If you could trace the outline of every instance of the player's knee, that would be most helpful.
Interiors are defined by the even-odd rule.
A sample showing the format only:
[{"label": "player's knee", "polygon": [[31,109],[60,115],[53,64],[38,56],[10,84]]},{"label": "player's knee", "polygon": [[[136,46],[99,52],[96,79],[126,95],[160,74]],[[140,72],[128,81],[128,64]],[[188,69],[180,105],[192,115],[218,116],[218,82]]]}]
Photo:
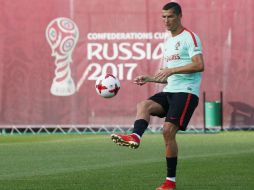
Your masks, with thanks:
[{"label": "player's knee", "polygon": [[175,136],[177,131],[177,127],[173,124],[169,123],[164,123],[163,128],[163,135],[165,140],[170,140],[168,141],[172,140],[175,140]]},{"label": "player's knee", "polygon": [[137,110],[141,112],[146,111],[150,111],[148,110],[149,106],[149,103],[145,100],[146,101],[139,102],[137,105]]}]

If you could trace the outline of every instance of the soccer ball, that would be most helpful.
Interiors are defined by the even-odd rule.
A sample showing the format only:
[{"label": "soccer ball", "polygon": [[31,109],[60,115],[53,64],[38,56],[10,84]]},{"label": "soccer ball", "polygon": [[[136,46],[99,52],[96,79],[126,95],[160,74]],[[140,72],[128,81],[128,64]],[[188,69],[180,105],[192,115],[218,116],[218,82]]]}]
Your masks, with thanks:
[{"label": "soccer ball", "polygon": [[118,79],[118,78],[111,74],[109,74],[107,73],[97,78],[95,85],[96,92],[101,96],[105,98],[111,98],[115,96],[118,92],[120,88],[120,83]]}]

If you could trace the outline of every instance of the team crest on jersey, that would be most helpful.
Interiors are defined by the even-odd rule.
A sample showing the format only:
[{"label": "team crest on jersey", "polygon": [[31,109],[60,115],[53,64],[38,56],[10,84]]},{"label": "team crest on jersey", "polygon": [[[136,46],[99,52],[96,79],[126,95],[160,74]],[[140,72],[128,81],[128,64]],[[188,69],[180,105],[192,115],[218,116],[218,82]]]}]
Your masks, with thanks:
[{"label": "team crest on jersey", "polygon": [[178,41],[175,46],[175,50],[179,50],[180,45],[180,41]]}]

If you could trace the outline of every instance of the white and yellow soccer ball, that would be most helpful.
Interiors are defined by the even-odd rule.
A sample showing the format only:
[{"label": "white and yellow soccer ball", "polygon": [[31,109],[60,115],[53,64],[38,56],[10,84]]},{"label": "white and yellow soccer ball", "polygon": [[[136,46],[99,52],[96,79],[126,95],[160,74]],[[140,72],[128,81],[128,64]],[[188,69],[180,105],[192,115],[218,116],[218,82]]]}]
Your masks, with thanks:
[{"label": "white and yellow soccer ball", "polygon": [[107,73],[108,74],[104,74],[97,78],[99,79],[96,80],[95,87],[96,91],[101,97],[106,98],[111,98],[115,96],[118,92],[120,88],[120,82],[117,77],[111,74]]}]

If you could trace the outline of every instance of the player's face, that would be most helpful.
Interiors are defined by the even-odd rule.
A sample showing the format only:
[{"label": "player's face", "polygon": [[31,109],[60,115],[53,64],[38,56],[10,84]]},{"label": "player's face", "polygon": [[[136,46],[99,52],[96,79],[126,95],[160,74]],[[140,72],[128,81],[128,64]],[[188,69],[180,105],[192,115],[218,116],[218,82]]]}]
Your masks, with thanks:
[{"label": "player's face", "polygon": [[173,9],[168,9],[170,10],[162,10],[162,19],[164,23],[167,30],[173,32],[177,30],[178,26],[180,26],[181,15],[177,15],[175,14]]}]

